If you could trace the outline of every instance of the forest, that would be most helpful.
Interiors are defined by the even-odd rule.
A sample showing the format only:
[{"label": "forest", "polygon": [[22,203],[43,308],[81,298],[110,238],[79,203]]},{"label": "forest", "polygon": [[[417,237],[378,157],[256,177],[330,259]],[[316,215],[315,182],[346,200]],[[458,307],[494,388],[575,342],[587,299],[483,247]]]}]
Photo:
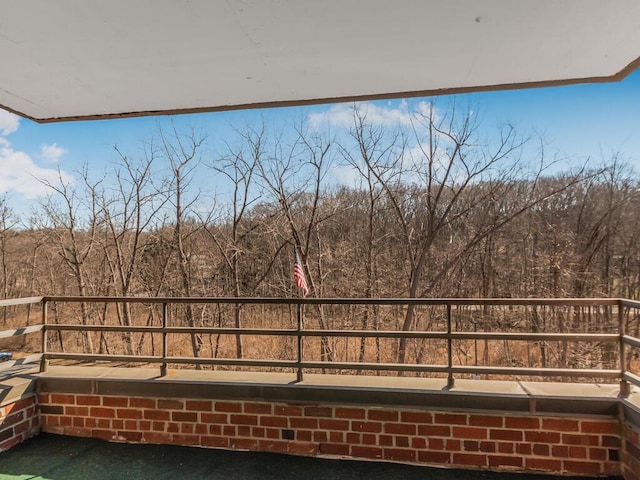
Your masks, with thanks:
[{"label": "forest", "polygon": [[[442,109],[426,104],[411,114],[411,121],[392,125],[371,119],[366,108],[353,107],[348,127],[341,132],[315,128],[305,121],[279,134],[262,125],[240,129],[222,153],[211,154],[206,146],[207,136],[197,131],[162,130],[134,154],[115,148],[110,171],[97,175],[89,162],[73,181],[47,182],[49,193],[28,218],[15,214],[7,197],[0,199],[0,284],[3,298],[42,295],[261,297],[299,297],[293,277],[294,247],[298,251],[310,288],[309,297],[445,297],[615,297],[640,299],[640,182],[627,161],[618,152],[596,162],[570,163],[549,152],[541,138],[526,139],[511,125],[490,131],[469,111],[453,108]],[[185,325],[210,324],[212,320],[194,307],[184,307]],[[115,313],[120,324],[131,325],[135,314],[124,304]],[[404,311],[397,327],[406,331],[416,327],[411,308]],[[83,306],[80,313],[83,323],[93,323],[98,312]],[[96,345],[84,337],[82,350],[106,350],[104,338]],[[238,308],[228,323],[240,327],[242,314]],[[393,354],[403,362],[406,346],[399,345]],[[203,176],[220,188],[202,189]],[[234,353],[243,356],[239,339]]]}]

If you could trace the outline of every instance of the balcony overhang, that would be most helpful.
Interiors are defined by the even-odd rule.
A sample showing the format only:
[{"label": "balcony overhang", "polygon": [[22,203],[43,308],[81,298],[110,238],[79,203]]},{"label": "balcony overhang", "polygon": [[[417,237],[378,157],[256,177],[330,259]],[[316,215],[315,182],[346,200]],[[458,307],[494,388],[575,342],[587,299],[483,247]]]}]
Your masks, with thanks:
[{"label": "balcony overhang", "polygon": [[150,0],[101,2],[24,0],[4,4],[0,24],[0,106],[40,122],[183,112],[192,112],[415,96],[572,83],[620,80],[640,64],[640,3],[634,0],[620,0],[614,3],[591,0],[516,2],[509,0],[407,0],[395,3],[383,0],[297,1],[234,0],[229,2]]}]

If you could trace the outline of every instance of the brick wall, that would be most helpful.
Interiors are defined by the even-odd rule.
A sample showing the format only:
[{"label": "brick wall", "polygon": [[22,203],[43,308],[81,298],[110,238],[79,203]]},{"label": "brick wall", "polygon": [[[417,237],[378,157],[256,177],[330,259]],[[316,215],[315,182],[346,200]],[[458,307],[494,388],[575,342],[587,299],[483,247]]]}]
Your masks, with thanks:
[{"label": "brick wall", "polygon": [[5,404],[0,407],[0,452],[7,450],[17,444],[37,434],[40,430],[40,425],[36,403],[37,395],[31,395]]},{"label": "brick wall", "polygon": [[624,439],[624,446],[622,456],[623,470],[624,478],[627,480],[640,480],[640,431],[628,423],[624,426],[625,430],[623,435]]},{"label": "brick wall", "polygon": [[512,414],[457,413],[386,407],[297,405],[248,401],[223,401],[47,393],[39,396],[42,430],[47,432],[125,442],[159,443],[245,450],[266,451],[315,456],[334,456],[469,468],[547,472],[580,475],[619,475],[621,470],[618,423],[614,418],[525,416]]}]

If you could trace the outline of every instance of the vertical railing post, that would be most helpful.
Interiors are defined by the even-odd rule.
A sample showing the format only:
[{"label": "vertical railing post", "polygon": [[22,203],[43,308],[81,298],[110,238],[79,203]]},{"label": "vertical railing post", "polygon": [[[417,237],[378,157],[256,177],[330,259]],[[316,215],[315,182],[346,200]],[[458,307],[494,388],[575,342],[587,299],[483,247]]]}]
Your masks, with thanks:
[{"label": "vertical railing post", "polygon": [[297,370],[297,381],[299,382],[303,381],[303,372],[302,363],[304,355],[303,354],[303,346],[304,348],[302,332],[304,328],[303,311],[303,304],[298,302],[297,307],[297,336],[296,334],[297,342],[297,361],[298,365]]},{"label": "vertical railing post", "polygon": [[163,302],[162,307],[162,356],[163,362],[160,368],[160,375],[163,377],[167,375],[167,367],[168,345],[168,339],[166,330],[168,325],[168,304],[165,302]]},{"label": "vertical railing post", "polygon": [[630,387],[629,382],[624,378],[627,370],[626,345],[624,338],[626,334],[626,329],[624,320],[622,300],[618,300],[618,312],[619,334],[619,353],[620,375],[620,396],[625,397],[630,394]]},{"label": "vertical railing post", "polygon": [[40,372],[46,372],[48,368],[47,349],[48,338],[47,320],[48,322],[47,313],[47,300],[43,297],[42,304],[42,341],[41,350],[42,356],[40,364]]},{"label": "vertical railing post", "polygon": [[450,389],[454,387],[455,381],[452,370],[453,364],[452,341],[452,321],[451,304],[447,304],[447,363],[448,371],[447,384],[447,388]]}]

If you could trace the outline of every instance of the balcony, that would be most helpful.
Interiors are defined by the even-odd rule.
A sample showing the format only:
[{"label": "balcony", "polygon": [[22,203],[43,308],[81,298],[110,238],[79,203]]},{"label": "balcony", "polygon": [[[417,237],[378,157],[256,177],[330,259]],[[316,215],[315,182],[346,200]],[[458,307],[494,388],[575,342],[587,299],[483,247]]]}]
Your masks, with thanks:
[{"label": "balcony", "polygon": [[[640,404],[638,366],[640,302],[620,299],[334,299],[41,297],[2,301],[13,319],[30,319],[24,327],[1,335],[24,338],[23,357],[1,364],[9,370],[3,394],[4,414],[0,448],[6,449],[40,431],[120,442],[169,444],[329,457],[333,456],[463,468],[541,472],[565,475],[620,475],[633,480],[640,470]],[[409,311],[416,329],[405,332],[398,327]]]}]

